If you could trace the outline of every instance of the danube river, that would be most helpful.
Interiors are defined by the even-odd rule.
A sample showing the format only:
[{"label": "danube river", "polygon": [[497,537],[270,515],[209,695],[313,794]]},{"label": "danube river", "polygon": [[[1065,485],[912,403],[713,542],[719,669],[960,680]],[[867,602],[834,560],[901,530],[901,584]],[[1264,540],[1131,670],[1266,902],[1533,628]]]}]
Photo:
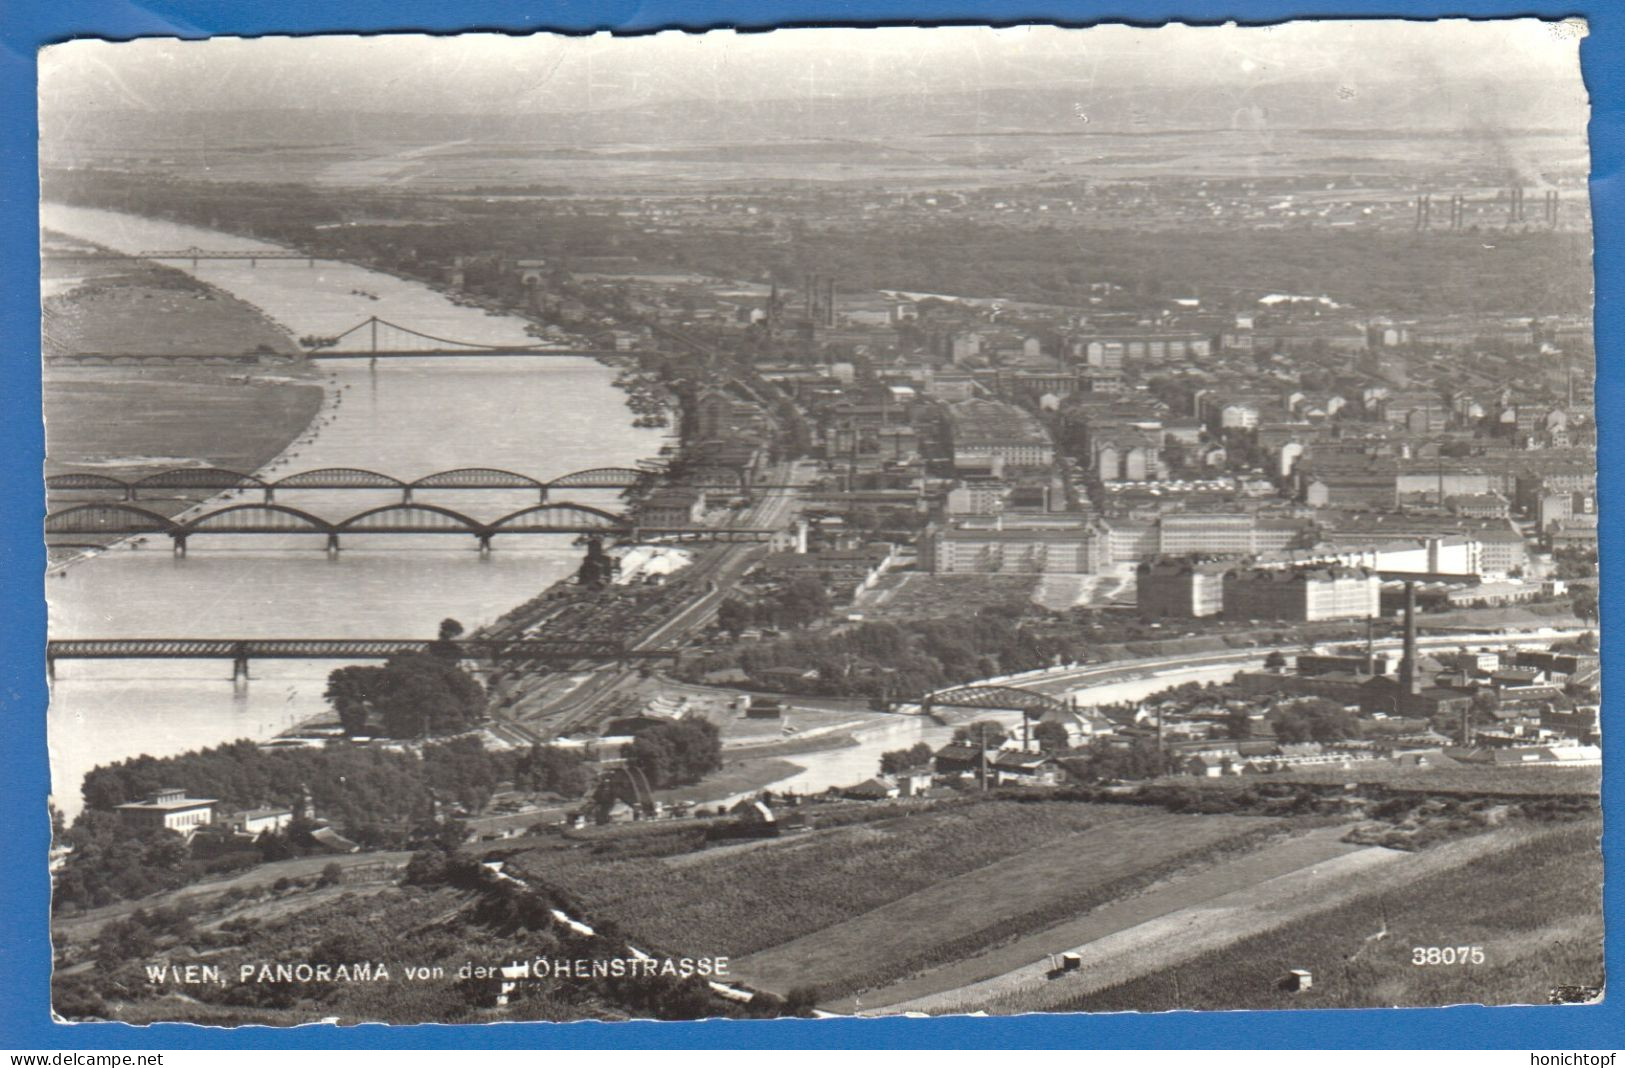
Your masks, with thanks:
[{"label": "danube river", "polygon": [[[456,617],[471,629],[495,618],[573,570],[581,553],[566,536],[499,536],[489,557],[479,555],[473,536],[347,536],[337,557],[328,557],[320,535],[194,537],[184,558],[173,557],[167,537],[121,546],[75,563],[47,579],[51,637],[431,637],[441,617]],[[453,358],[334,362],[323,367],[327,401],[312,426],[263,472],[275,476],[324,467],[362,467],[405,479],[456,467],[493,466],[544,479],[595,466],[628,466],[659,451],[661,431],[634,428],[611,369],[586,358]],[[71,814],[79,809],[78,782],[96,764],[145,753],[158,757],[241,737],[264,738],[326,708],[321,694],[332,662],[255,661],[249,685],[233,686],[228,662],[69,661],[59,665],[50,714],[51,765],[57,803]],[[488,344],[526,343],[525,321],[455,304],[424,285],[334,262],[171,263],[258,307],[296,336],[330,336],[374,315],[437,335]],[[126,252],[150,249],[271,247],[233,235],[102,211],[46,205],[41,221],[54,230]],[[497,491],[424,492],[417,497],[486,521],[536,502],[534,493]],[[337,519],[398,498],[384,492],[280,492],[276,502]],[[613,492],[570,492],[572,500],[618,510]]]}]

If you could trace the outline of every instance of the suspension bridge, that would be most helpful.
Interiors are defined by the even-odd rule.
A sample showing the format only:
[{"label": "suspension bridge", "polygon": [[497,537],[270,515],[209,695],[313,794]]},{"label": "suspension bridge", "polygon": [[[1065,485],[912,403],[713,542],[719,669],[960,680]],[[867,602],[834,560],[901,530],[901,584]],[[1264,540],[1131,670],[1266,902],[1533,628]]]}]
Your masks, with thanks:
[{"label": "suspension bridge", "polygon": [[[95,472],[69,472],[47,476],[46,487],[52,493],[85,493],[117,496],[126,502],[177,495],[231,493],[260,493],[264,504],[274,503],[279,492],[316,490],[325,491],[382,491],[400,494],[402,504],[412,504],[417,493],[427,491],[508,490],[536,492],[539,502],[546,503],[551,492],[562,490],[613,489],[622,490],[644,487],[664,475],[660,470],[614,467],[584,469],[546,480],[503,469],[486,467],[470,467],[441,471],[410,480],[363,468],[335,467],[303,471],[271,480],[252,474],[216,467],[173,468],[135,479],[123,479]],[[684,475],[684,483],[699,488],[741,493],[749,487],[744,474],[735,468],[699,468]]]},{"label": "suspension bridge", "polygon": [[97,537],[168,536],[177,555],[185,555],[189,539],[204,535],[277,535],[308,534],[325,536],[327,552],[338,553],[343,535],[465,535],[474,537],[482,554],[490,551],[496,535],[599,535],[634,540],[769,542],[779,533],[774,528],[643,525],[634,518],[571,502],[550,502],[524,508],[488,523],[440,506],[424,504],[395,504],[369,509],[335,522],[287,505],[259,503],[228,505],[185,519],[171,518],[126,502],[98,502],[61,508],[45,516],[46,537]]},{"label": "suspension bridge", "polygon": [[[46,659],[49,678],[55,679],[57,660],[232,660],[234,679],[247,679],[249,661],[256,659],[321,660],[354,660],[387,659],[398,655],[428,652],[431,642],[405,639],[353,639],[128,638],[106,639],[53,640],[47,643]],[[630,648],[616,641],[567,639],[475,639],[436,643],[454,646],[462,659],[514,665],[528,663],[620,662],[677,658],[677,650]]]},{"label": "suspension bridge", "polygon": [[134,253],[126,253],[104,248],[84,249],[49,248],[44,251],[44,256],[49,259],[86,261],[136,259],[159,261],[168,260],[189,261],[194,268],[202,261],[220,260],[229,261],[247,261],[252,268],[260,261],[305,261],[308,266],[313,267],[318,258],[310,254],[284,249],[251,249],[217,250],[191,247],[177,250],[144,250]]},{"label": "suspension bridge", "polygon": [[533,344],[497,345],[446,338],[388,321],[375,315],[334,336],[303,339],[308,360],[346,359],[409,358],[440,356],[489,356],[586,357],[626,355],[612,349],[561,349]]},{"label": "suspension bridge", "polygon": [[[458,340],[434,335],[372,316],[336,335],[301,338],[305,360],[358,360],[439,357],[517,357],[592,358],[628,355],[616,349],[567,348],[547,347],[540,343],[503,345]],[[47,362],[118,365],[139,364],[258,363],[261,352],[208,355],[184,355],[168,353],[95,352],[50,352],[45,355]]]}]

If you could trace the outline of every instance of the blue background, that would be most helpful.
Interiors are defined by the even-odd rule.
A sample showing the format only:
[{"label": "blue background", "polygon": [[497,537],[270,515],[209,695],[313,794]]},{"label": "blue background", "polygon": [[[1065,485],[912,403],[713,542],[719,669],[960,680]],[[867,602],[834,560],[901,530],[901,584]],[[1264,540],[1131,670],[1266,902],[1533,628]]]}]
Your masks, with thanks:
[{"label": "blue background", "polygon": [[[0,855],[10,862],[0,890],[0,1048],[257,1048],[816,1047],[1375,1048],[1600,1048],[1625,1037],[1625,996],[1599,1006],[1028,1017],[1024,1018],[603,1024],[599,1023],[215,1030],[182,1025],[52,1024],[48,1006],[49,971],[45,721],[42,436],[39,390],[35,53],[39,46],[79,36],[115,38],[289,33],[553,29],[574,32],[823,24],[1226,21],[1267,22],[1306,17],[1585,17],[1591,25],[1581,58],[1591,98],[1592,193],[1596,244],[1599,444],[1604,635],[1625,634],[1625,612],[1611,587],[1620,543],[1624,382],[1612,361],[1615,343],[1625,337],[1621,307],[1621,112],[1625,105],[1625,12],[1599,0],[1578,4],[1397,0],[1230,0],[1042,2],[1007,0],[719,0],[707,3],[566,0],[548,5],[476,0],[323,0],[55,3],[44,0],[0,0],[0,229],[6,256],[0,263],[0,538],[0,745]],[[1625,889],[1612,878],[1606,892],[1609,975],[1625,975]],[[1605,733],[1605,805],[1616,799],[1625,770],[1620,728]],[[1604,641],[1604,677],[1617,687],[1623,662],[1618,641]],[[1610,818],[1604,846],[1612,876],[1625,830],[1619,818]]]}]

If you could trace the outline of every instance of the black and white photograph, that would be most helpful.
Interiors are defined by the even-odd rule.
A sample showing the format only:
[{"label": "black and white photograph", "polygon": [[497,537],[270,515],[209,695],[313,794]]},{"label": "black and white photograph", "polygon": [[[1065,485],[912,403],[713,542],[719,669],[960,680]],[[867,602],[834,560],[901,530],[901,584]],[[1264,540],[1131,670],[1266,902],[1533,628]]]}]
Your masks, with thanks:
[{"label": "black and white photograph", "polygon": [[1604,997],[1596,385],[1584,20],[1509,19],[1204,25],[826,28],[702,32],[73,39],[39,52],[40,238],[51,852],[12,861],[51,880],[51,1002],[56,1019],[213,1027],[1594,1004]]}]

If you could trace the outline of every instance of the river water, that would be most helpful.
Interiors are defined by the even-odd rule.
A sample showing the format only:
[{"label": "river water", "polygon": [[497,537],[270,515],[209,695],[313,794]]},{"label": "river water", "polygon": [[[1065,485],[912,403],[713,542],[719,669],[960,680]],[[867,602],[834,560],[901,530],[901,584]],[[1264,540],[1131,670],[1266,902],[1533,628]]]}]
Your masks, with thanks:
[{"label": "river water", "polygon": [[[453,616],[470,628],[487,623],[574,569],[581,553],[566,536],[499,536],[490,555],[482,558],[472,535],[345,536],[342,553],[329,558],[321,535],[204,537],[192,538],[187,557],[173,557],[167,537],[114,549],[75,563],[47,580],[51,637],[431,637],[441,617]],[[354,466],[408,479],[450,468],[487,465],[545,479],[596,466],[628,466],[659,451],[662,431],[634,428],[611,369],[587,358],[452,357],[325,364],[326,404],[310,428],[262,473],[276,477],[321,467]],[[333,662],[260,661],[247,686],[233,686],[226,661],[72,661],[59,664],[49,718],[54,794],[70,817],[80,807],[79,780],[94,765],[144,753],[159,757],[241,737],[262,739],[326,708],[321,694]],[[525,343],[524,321],[454,304],[427,286],[337,263],[207,261],[175,265],[263,310],[295,335],[334,335],[373,315],[437,335],[487,344]],[[155,249],[272,247],[228,234],[102,211],[46,205],[41,222],[51,229],[127,252]],[[516,491],[421,491],[416,498],[487,521],[537,502],[535,494]],[[350,491],[279,491],[276,501],[332,520],[397,500],[396,494]],[[618,510],[612,491],[571,491],[569,499]]]},{"label": "river water", "polygon": [[[924,742],[936,749],[948,743],[956,728],[925,717],[896,715],[879,725],[853,732],[860,744],[843,748],[798,754],[785,758],[802,770],[771,785],[771,790],[805,794],[819,794],[831,788],[856,784],[878,773],[880,754]],[[1239,671],[1261,667],[1262,659],[1244,663],[1167,669],[1133,678],[1081,686],[1075,690],[1054,692],[1056,697],[1076,696],[1079,706],[1108,705],[1137,700],[1162,690],[1189,682],[1229,681]],[[968,714],[972,717],[963,721],[982,720],[1000,723],[1013,732],[1020,731],[1021,713],[990,711],[984,714]],[[706,799],[703,804],[730,804],[754,794],[755,790],[725,798]],[[741,754],[730,751],[729,758]]]},{"label": "river water", "polygon": [[[454,615],[471,628],[495,618],[575,568],[580,552],[564,537],[497,537],[495,552],[482,558],[471,535],[345,536],[342,553],[329,558],[320,535],[195,537],[185,557],[173,557],[166,537],[112,550],[74,564],[47,581],[52,637],[430,637],[441,618]],[[357,466],[407,479],[462,466],[495,466],[545,479],[593,466],[626,466],[659,450],[661,431],[634,428],[610,369],[588,359],[452,358],[325,364],[327,403],[310,428],[262,473],[276,477],[320,467]],[[209,661],[108,661],[59,664],[50,711],[51,763],[57,803],[71,816],[81,807],[77,786],[90,767],[144,753],[159,757],[238,738],[264,739],[326,708],[321,695],[334,662],[259,661],[247,686],[233,685],[229,663]],[[373,315],[445,337],[497,345],[527,342],[523,320],[459,306],[426,286],[338,263],[202,261],[198,266],[168,261],[262,309],[296,336],[336,334]],[[879,753],[923,742],[940,747],[953,729],[921,718],[899,717],[856,733],[860,745],[791,757],[802,770],[773,788],[809,794],[862,781],[877,772]],[[154,249],[274,247],[227,234],[108,212],[46,205],[41,216],[46,227],[126,252]],[[279,490],[277,501],[330,519],[396,501],[394,493]],[[536,502],[530,493],[499,491],[419,493],[418,503],[435,503],[486,521]],[[1183,681],[1226,678],[1237,668],[1193,669],[1080,690],[1080,704],[1127,701]],[[602,507],[618,507],[612,493],[583,491],[569,497]],[[1019,716],[990,715],[1013,726]]]}]

